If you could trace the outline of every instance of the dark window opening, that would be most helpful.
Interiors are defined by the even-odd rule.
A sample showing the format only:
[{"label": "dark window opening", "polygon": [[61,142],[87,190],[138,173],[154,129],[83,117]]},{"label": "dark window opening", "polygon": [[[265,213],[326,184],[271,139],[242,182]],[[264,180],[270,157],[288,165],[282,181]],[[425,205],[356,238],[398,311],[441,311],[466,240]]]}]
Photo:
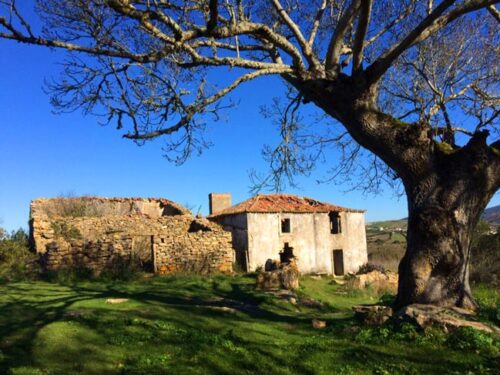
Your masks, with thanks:
[{"label": "dark window opening", "polygon": [[343,254],[343,250],[333,250],[333,268],[334,274],[335,276],[339,276],[344,275],[344,265]]},{"label": "dark window opening", "polygon": [[287,243],[284,243],[284,247],[282,251],[279,253],[280,257],[280,263],[284,264],[282,263],[288,264],[294,258],[295,258],[293,251],[293,247],[289,246],[289,243],[285,242]]},{"label": "dark window opening", "polygon": [[281,220],[281,232],[284,233],[290,233],[291,231],[291,226],[290,219],[288,218]]},{"label": "dark window opening", "polygon": [[330,229],[332,234],[338,234],[342,232],[341,219],[340,214],[337,212],[332,212],[329,214],[330,222]]}]

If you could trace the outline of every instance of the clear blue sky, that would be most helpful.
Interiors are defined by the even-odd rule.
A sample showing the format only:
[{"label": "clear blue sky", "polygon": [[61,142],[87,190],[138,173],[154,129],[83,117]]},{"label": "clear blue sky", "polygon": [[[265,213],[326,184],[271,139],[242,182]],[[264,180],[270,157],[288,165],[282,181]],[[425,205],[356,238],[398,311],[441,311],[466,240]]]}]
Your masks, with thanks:
[{"label": "clear blue sky", "polygon": [[[238,108],[229,113],[229,121],[209,124],[208,137],[215,145],[200,157],[194,157],[178,168],[162,157],[162,141],[158,140],[141,147],[122,138],[113,126],[105,127],[98,125],[96,118],[78,113],[53,115],[48,96],[42,91],[44,79],[56,76],[58,71],[57,62],[63,57],[63,53],[0,40],[0,225],[8,230],[27,226],[30,200],[39,197],[54,197],[62,194],[116,196],[163,197],[185,204],[201,207],[201,212],[206,214],[208,210],[207,196],[209,192],[231,192],[234,204],[249,197],[249,184],[248,171],[252,168],[266,172],[266,165],[259,154],[263,144],[276,142],[276,131],[271,123],[260,115],[259,107],[281,92],[276,80],[265,79],[245,85],[236,91],[235,95],[240,101]],[[345,193],[347,186],[315,183],[316,179],[323,177],[327,164],[309,178],[299,179],[301,189],[289,189],[289,193],[303,195],[345,206],[367,209],[366,221],[402,218],[407,215],[405,198],[397,199],[391,190],[376,196],[366,196],[357,191]],[[498,193],[489,205],[500,204]],[[333,164],[337,160],[328,160]]]}]

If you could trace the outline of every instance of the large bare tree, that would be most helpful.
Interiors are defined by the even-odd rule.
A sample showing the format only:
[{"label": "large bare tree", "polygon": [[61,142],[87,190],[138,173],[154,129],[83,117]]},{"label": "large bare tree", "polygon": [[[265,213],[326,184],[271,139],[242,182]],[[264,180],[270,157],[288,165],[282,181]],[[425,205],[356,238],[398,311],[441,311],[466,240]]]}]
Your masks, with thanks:
[{"label": "large bare tree", "polygon": [[[281,120],[282,144],[267,153],[275,175],[291,175],[309,170],[312,159],[300,153],[307,147],[321,148],[332,143],[344,151],[345,160],[339,171],[349,173],[362,149],[373,154],[374,164],[368,170],[369,179],[386,176],[402,181],[407,197],[409,214],[407,251],[399,267],[400,280],[396,305],[403,306],[414,302],[475,308],[468,281],[471,233],[485,207],[500,185],[500,143],[492,138],[498,134],[499,99],[498,72],[500,12],[495,8],[496,0],[316,0],[304,1],[282,0],[66,0],[37,0],[35,6],[44,26],[38,31],[13,0],[0,0],[0,38],[69,51],[62,78],[50,85],[53,105],[62,109],[82,108],[85,113],[100,113],[126,131],[125,137],[138,142],[163,137],[169,140],[168,154],[180,163],[205,145],[203,132],[208,116],[217,116],[229,106],[231,92],[244,82],[272,75],[280,77],[288,88],[282,104],[273,107]],[[299,108],[308,103],[336,122],[332,125],[319,121],[308,128],[308,134],[301,133]],[[212,70],[223,70],[230,82],[212,82]]]}]

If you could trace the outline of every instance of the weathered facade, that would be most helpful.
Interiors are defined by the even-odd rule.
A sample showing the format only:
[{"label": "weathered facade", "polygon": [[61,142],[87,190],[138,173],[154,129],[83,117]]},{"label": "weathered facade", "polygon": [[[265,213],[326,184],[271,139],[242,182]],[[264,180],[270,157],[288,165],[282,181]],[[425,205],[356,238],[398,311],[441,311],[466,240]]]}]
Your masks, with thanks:
[{"label": "weathered facade", "polygon": [[[252,271],[260,267],[264,267],[269,260],[285,260],[290,257],[294,257],[301,273],[322,273],[338,275],[356,271],[368,261],[365,228],[364,211],[346,208],[321,202],[308,198],[282,194],[258,195],[237,205],[230,207],[211,202],[211,207],[222,207],[219,211],[210,213],[210,219],[223,225],[225,229],[232,233],[236,261],[245,270]],[[217,194],[211,194],[210,199],[218,199]]]},{"label": "weathered facade", "polygon": [[233,254],[231,234],[225,231],[218,225],[205,219],[196,218],[185,208],[167,199],[110,198],[82,197],[72,198],[37,199],[31,203],[31,238],[37,253],[41,255],[46,269],[51,270],[81,266],[88,268],[97,274],[123,259],[138,261],[147,270],[162,274],[187,271],[202,272],[232,272]]}]

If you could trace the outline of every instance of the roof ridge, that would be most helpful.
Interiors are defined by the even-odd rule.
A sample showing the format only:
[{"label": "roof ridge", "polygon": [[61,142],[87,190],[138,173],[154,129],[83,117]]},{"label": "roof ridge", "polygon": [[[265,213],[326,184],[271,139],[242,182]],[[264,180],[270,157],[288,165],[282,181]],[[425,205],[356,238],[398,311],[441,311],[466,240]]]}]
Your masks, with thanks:
[{"label": "roof ridge", "polygon": [[365,212],[365,210],[353,209],[317,200],[309,197],[292,194],[287,194],[279,193],[277,194],[257,194],[250,198],[233,206],[227,208],[219,212],[209,215],[212,217],[245,213],[322,213],[335,211],[342,212]]}]

